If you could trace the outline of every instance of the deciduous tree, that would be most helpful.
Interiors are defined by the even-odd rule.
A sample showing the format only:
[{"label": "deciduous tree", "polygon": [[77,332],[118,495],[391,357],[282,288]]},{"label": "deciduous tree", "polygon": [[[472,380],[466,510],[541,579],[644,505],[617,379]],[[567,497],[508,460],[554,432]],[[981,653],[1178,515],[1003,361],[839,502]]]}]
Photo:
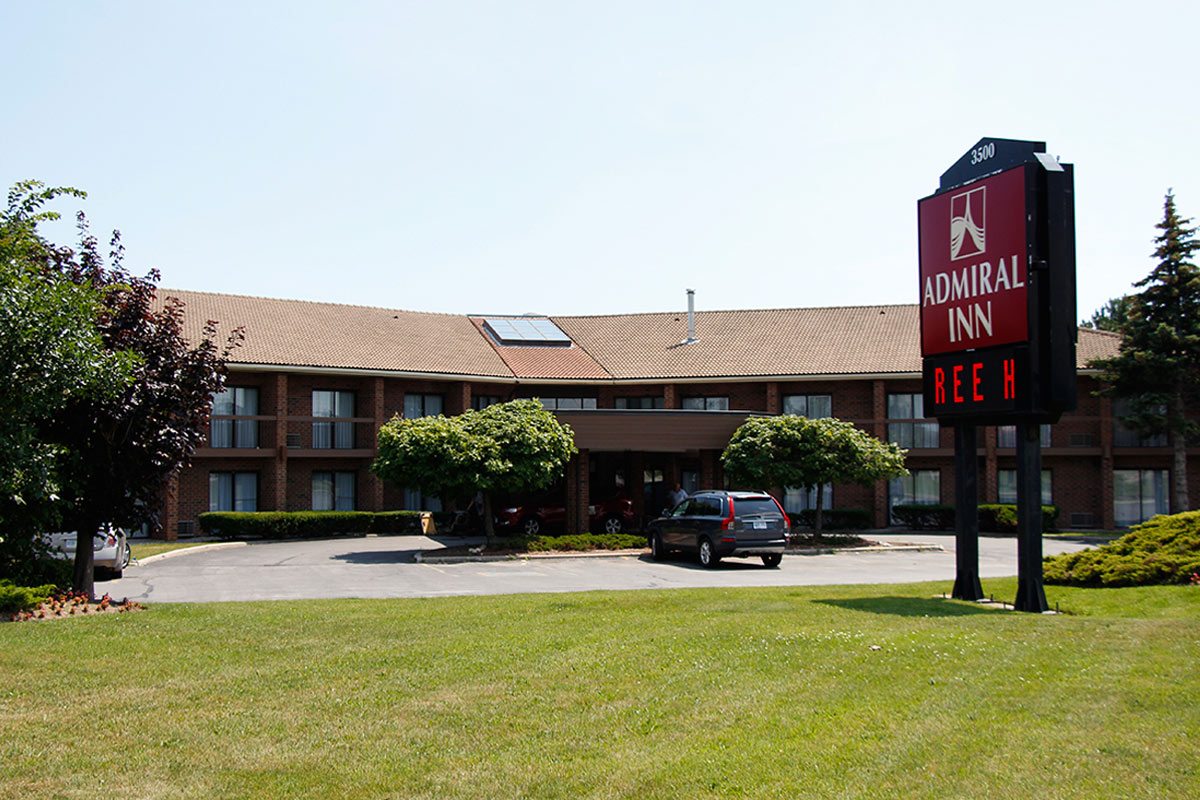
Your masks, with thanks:
[{"label": "deciduous tree", "polygon": [[1142,291],[1129,297],[1129,311],[1118,356],[1094,362],[1103,372],[1108,386],[1103,392],[1109,396],[1128,398],[1133,412],[1122,420],[1129,426],[1144,433],[1170,433],[1173,450],[1173,512],[1189,510],[1186,445],[1189,439],[1195,439],[1200,430],[1187,413],[1200,401],[1200,269],[1190,260],[1200,245],[1195,239],[1196,228],[1178,214],[1173,193],[1167,193],[1153,257],[1158,261],[1147,277],[1134,285]]},{"label": "deciduous tree", "polygon": [[489,540],[495,536],[490,502],[494,493],[536,490],[548,486],[561,477],[572,455],[577,452],[572,431],[534,400],[517,400],[450,417],[441,416],[407,420],[397,418],[382,426],[378,438],[377,458],[371,469],[382,478],[402,486],[418,488],[434,494],[450,495],[481,492],[484,500],[484,523]]},{"label": "deciduous tree", "polygon": [[[827,483],[846,483],[869,484],[877,480],[905,475],[904,451],[893,443],[884,443],[849,423],[832,418],[810,419],[792,415],[773,417],[751,417],[736,430],[722,456],[725,471],[735,483],[760,487],[794,487],[817,488]],[[822,528],[822,492],[816,491],[815,528],[819,536]]]},{"label": "deciduous tree", "polygon": [[1099,309],[1092,314],[1091,318],[1080,323],[1082,327],[1112,332],[1120,333],[1128,318],[1130,306],[1130,296],[1127,295],[1110,299]]}]

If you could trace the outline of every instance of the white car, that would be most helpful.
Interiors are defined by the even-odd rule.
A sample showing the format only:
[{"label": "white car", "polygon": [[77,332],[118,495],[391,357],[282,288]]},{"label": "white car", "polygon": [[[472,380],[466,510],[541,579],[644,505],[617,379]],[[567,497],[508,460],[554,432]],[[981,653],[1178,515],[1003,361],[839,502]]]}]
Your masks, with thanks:
[{"label": "white car", "polygon": [[[93,546],[94,573],[98,579],[113,579],[120,578],[131,559],[131,550],[125,531],[106,523],[95,537]],[[77,533],[73,531],[42,534],[42,539],[55,557],[74,559],[76,549]]]}]

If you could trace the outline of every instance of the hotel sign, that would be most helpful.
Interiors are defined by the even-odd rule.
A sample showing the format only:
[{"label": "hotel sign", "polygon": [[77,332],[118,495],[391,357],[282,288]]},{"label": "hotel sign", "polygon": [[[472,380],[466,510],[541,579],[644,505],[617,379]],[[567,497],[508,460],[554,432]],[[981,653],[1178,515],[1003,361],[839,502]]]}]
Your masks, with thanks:
[{"label": "hotel sign", "polygon": [[1021,419],[1052,421],[1075,406],[1075,369],[1074,242],[1072,168],[1046,155],[1044,143],[984,138],[942,176],[939,192],[918,201],[920,314],[925,412],[945,422],[1006,423]]}]

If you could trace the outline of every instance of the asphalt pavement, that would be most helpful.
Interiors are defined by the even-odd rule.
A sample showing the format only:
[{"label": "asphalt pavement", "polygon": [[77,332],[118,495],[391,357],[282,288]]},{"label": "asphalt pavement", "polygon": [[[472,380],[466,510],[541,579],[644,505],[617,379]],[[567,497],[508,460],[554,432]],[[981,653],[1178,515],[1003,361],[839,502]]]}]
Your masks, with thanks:
[{"label": "asphalt pavement", "polygon": [[[131,565],[120,580],[97,582],[96,592],[143,602],[202,602],[339,598],[394,598],[610,590],[953,581],[955,574],[954,535],[892,533],[868,535],[877,542],[938,544],[942,549],[785,556],[779,568],[766,569],[758,559],[727,559],[710,571],[684,557],[657,563],[645,555],[593,558],[535,558],[458,564],[416,563],[415,553],[465,541],[417,536],[390,536],[262,543],[179,552],[177,556]],[[981,537],[979,567],[982,578],[1012,576],[1017,574],[1017,544],[1014,538]],[[1044,555],[1086,548],[1083,542],[1043,539]]]}]

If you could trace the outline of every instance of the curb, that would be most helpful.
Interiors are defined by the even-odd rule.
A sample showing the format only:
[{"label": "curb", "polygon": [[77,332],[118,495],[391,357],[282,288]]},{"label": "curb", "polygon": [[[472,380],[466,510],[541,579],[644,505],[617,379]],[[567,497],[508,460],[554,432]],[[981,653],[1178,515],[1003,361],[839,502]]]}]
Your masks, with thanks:
[{"label": "curb", "polygon": [[222,542],[218,543],[205,544],[187,548],[183,548],[152,555],[141,559],[135,559],[131,564],[135,566],[154,562],[159,560],[171,558],[191,553],[197,552],[246,546],[247,542]]},{"label": "curb", "polygon": [[[478,563],[551,559],[606,558],[618,558],[639,557],[649,554],[649,549],[631,550],[541,553],[519,553],[499,555],[472,555],[426,556],[419,552],[414,555],[414,562],[433,564]],[[787,550],[784,554],[797,556],[897,552],[945,551],[942,546],[931,544],[899,544],[852,548],[808,548]]]}]

